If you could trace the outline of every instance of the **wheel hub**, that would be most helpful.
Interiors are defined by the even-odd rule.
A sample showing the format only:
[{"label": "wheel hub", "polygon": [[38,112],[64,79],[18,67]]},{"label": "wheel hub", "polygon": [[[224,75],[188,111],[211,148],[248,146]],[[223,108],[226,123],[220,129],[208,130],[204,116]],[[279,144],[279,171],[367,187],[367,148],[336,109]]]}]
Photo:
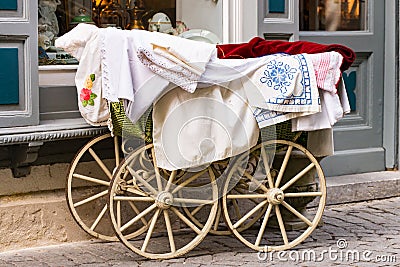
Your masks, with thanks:
[{"label": "wheel hub", "polygon": [[284,194],[282,190],[278,188],[272,188],[267,192],[267,196],[268,202],[274,205],[276,205],[281,204],[284,200]]},{"label": "wheel hub", "polygon": [[171,193],[170,192],[162,191],[157,195],[156,200],[155,202],[158,208],[163,209],[167,209],[172,205],[173,201],[173,197]]}]

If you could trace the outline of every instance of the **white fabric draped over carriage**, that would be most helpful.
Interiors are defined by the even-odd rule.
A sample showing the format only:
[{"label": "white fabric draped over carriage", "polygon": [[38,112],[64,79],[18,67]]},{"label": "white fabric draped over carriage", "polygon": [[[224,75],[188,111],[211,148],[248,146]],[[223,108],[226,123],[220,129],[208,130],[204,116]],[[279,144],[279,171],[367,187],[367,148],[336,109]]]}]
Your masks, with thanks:
[{"label": "white fabric draped over carriage", "polygon": [[[218,59],[215,45],[185,39],[165,34],[136,30],[129,31],[112,28],[101,29],[92,25],[80,24],[56,41],[56,45],[77,56],[80,61],[77,73],[91,73],[97,69],[96,76],[101,83],[101,98],[89,99],[91,104],[79,108],[84,117],[90,116],[89,123],[96,124],[95,119],[97,115],[104,114],[102,99],[113,102],[124,99],[127,116],[134,122],[154,103],[153,136],[158,166],[170,170],[197,166],[233,156],[246,151],[257,142],[258,129],[287,120],[292,119],[293,129],[312,131],[325,129],[324,134],[313,132],[308,136],[322,136],[329,141],[314,147],[318,157],[333,154],[332,125],[350,110],[345,90],[336,91],[340,78],[341,55],[335,52],[329,52],[318,54],[302,54],[294,55],[278,54],[249,59]],[[170,132],[176,133],[176,129],[167,127],[171,121],[179,130],[175,137]],[[83,76],[76,80],[81,87]],[[94,110],[95,114],[90,114],[90,109]],[[97,52],[100,56],[92,57]]]}]

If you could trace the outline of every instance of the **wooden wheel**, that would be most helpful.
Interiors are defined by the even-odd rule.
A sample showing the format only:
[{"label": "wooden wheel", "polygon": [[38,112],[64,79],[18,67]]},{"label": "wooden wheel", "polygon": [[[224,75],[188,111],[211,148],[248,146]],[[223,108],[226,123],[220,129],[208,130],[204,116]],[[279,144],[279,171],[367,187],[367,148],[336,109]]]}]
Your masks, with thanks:
[{"label": "wooden wheel", "polygon": [[[156,167],[154,160],[154,145],[150,144],[126,157],[115,172],[110,188],[110,211],[112,223],[119,239],[130,249],[138,254],[151,259],[166,259],[180,256],[188,252],[199,244],[209,231],[216,216],[218,201],[218,190],[215,180],[215,176],[210,167],[195,173],[185,173],[177,177],[177,171],[167,172]],[[205,224],[201,227],[197,226],[183,213],[178,209],[185,206],[200,206],[204,206]],[[136,213],[129,218],[123,220],[119,219],[120,206],[128,204],[136,207]],[[124,235],[131,228],[137,229],[145,225],[149,225],[144,233],[130,240]],[[160,245],[160,239],[166,239],[168,246]]]},{"label": "wooden wheel", "polygon": [[[325,179],[322,169],[317,160],[310,152],[303,147],[293,142],[281,140],[270,140],[262,143],[252,148],[252,152],[258,150],[260,155],[259,167],[264,175],[263,177],[253,175],[241,167],[239,158],[237,166],[232,169],[228,176],[223,190],[222,205],[227,224],[237,238],[249,247],[255,250],[264,252],[289,249],[297,245],[306,239],[317,226],[321,219],[326,199],[326,186]],[[267,208],[260,220],[257,231],[252,230],[240,231],[240,227],[249,220],[263,208]],[[242,218],[238,220],[230,215],[229,204],[232,200],[236,201]],[[240,194],[230,189],[232,183],[248,185],[247,189],[244,187]],[[276,147],[277,151],[271,169],[270,160],[266,151],[273,151]],[[251,200],[258,200],[250,206],[243,205],[242,200]],[[314,208],[304,209],[312,201]]]},{"label": "wooden wheel", "polygon": [[[110,241],[117,241],[118,239],[115,235],[108,212],[108,192],[112,174],[121,161],[122,154],[121,151],[121,139],[115,136],[113,138],[110,133],[107,133],[92,139],[84,146],[79,151],[72,162],[67,176],[66,193],[67,203],[73,217],[80,227],[89,234],[97,238]],[[129,233],[130,237],[140,233],[133,231]],[[125,209],[126,214],[132,213],[132,210]]]},{"label": "wooden wheel", "polygon": [[114,233],[107,213],[108,209],[108,189],[112,177],[112,173],[115,168],[120,162],[120,151],[119,142],[117,137],[112,137],[110,133],[107,133],[92,139],[84,146],[80,150],[76,155],[70,166],[67,178],[66,193],[67,203],[73,217],[80,227],[89,234],[97,238],[112,241],[116,241],[117,239]]}]

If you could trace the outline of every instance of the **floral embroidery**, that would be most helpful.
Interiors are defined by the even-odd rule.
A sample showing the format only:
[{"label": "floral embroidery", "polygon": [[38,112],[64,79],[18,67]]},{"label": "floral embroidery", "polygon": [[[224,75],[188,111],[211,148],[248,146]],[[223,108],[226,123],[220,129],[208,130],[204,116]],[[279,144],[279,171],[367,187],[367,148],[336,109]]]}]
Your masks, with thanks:
[{"label": "floral embroidery", "polygon": [[94,99],[98,97],[97,96],[96,94],[92,92],[93,83],[95,80],[95,74],[90,74],[86,79],[84,84],[84,88],[81,90],[80,95],[80,100],[83,106],[84,107],[88,106],[86,105],[94,106]]},{"label": "floral embroidery", "polygon": [[260,82],[265,83],[270,87],[273,87],[274,90],[280,90],[281,95],[287,93],[287,87],[291,85],[291,80],[293,80],[296,72],[296,68],[290,68],[289,64],[285,64],[282,62],[278,62],[275,60],[273,60],[267,64],[267,68],[264,72],[264,76],[260,77]]}]

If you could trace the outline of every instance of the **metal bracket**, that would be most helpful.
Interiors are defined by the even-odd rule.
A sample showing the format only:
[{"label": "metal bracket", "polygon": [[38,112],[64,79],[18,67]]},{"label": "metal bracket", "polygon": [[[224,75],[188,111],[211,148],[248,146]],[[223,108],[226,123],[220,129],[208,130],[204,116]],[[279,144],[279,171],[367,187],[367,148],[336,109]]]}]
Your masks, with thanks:
[{"label": "metal bracket", "polygon": [[40,148],[43,144],[43,142],[30,142],[26,144],[13,145],[9,147],[9,152],[11,160],[11,167],[14,178],[19,178],[24,177],[30,174],[31,167],[31,163],[35,162],[38,157],[38,153]]}]

